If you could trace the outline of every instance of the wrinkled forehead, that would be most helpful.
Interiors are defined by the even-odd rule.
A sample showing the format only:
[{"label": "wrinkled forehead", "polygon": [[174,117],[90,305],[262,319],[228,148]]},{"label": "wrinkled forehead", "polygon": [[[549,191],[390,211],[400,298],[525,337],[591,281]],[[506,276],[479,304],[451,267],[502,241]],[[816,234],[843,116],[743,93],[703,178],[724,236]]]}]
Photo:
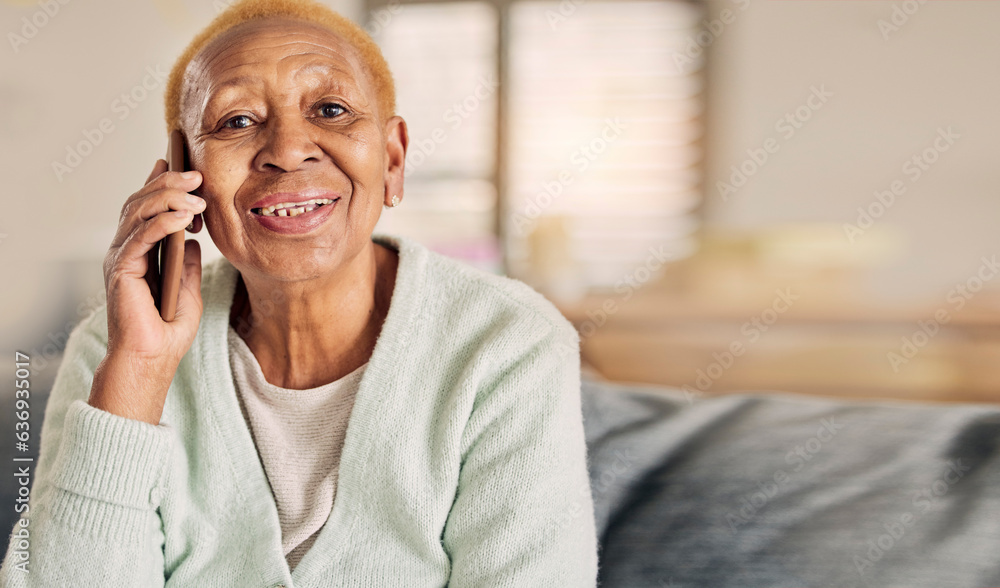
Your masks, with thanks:
[{"label": "wrinkled forehead", "polygon": [[309,83],[320,77],[327,83],[334,83],[346,92],[358,94],[365,103],[372,103],[372,82],[355,48],[341,36],[319,25],[290,18],[269,18],[246,22],[226,31],[207,44],[191,61],[185,72],[181,95],[181,118],[183,126],[193,117],[197,118],[209,97],[215,93],[231,88],[259,85],[261,79],[276,73],[290,75],[302,83]]}]

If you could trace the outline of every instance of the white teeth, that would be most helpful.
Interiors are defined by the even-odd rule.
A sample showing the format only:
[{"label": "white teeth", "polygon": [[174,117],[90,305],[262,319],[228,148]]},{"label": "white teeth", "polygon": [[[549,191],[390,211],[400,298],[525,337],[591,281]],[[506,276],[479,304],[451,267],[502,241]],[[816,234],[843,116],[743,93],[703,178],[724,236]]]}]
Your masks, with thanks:
[{"label": "white teeth", "polygon": [[321,199],[311,199],[304,202],[295,203],[291,202],[281,203],[259,209],[262,216],[284,216],[291,217],[313,210],[319,206],[335,202],[331,199],[319,198]]}]

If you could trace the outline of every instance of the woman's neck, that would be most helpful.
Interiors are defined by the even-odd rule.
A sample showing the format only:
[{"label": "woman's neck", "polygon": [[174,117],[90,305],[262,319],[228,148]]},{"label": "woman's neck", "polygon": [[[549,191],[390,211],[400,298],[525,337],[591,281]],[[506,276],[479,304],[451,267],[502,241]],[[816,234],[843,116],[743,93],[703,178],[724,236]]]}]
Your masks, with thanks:
[{"label": "woman's neck", "polygon": [[334,381],[352,372],[369,360],[391,301],[398,263],[398,253],[372,241],[371,247],[361,253],[337,274],[305,282],[277,282],[252,276],[248,279],[241,275],[234,295],[230,323],[248,345],[261,367],[266,380],[273,385],[290,389],[309,389]]}]

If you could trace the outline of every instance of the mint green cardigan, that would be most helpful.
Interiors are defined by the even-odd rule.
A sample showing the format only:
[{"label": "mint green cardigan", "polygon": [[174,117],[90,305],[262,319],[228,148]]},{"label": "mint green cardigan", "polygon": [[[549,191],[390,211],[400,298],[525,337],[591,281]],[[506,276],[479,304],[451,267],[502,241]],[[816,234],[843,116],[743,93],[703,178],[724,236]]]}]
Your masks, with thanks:
[{"label": "mint green cardigan", "polygon": [[[391,305],[356,398],[344,442],[336,497],[331,514],[315,543],[292,573],[283,556],[277,508],[236,397],[227,350],[227,327],[238,271],[224,258],[206,264],[203,270],[204,311],[196,339],[177,370],[158,426],[113,415],[86,404],[95,368],[107,352],[106,309],[99,308],[72,332],[48,402],[27,519],[31,547],[21,553],[13,540],[0,573],[2,586],[232,587],[594,587],[597,573],[597,547],[581,410],[578,334],[549,301],[523,283],[470,268],[404,238],[374,234],[373,240],[398,249],[400,261]],[[14,567],[27,556],[27,575]]]}]

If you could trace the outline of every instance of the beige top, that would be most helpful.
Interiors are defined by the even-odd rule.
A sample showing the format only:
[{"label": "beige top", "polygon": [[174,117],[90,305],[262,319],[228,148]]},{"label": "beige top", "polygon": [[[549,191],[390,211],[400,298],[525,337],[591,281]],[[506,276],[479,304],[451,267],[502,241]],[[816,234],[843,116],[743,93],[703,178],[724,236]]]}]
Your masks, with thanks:
[{"label": "beige top", "polygon": [[367,363],[340,379],[319,387],[303,390],[282,389],[267,382],[255,357],[247,345],[230,325],[228,332],[229,355],[238,397],[277,505],[282,535],[283,550],[290,569],[294,569],[314,541],[331,512],[336,492],[339,464],[348,421],[357,391]]}]

